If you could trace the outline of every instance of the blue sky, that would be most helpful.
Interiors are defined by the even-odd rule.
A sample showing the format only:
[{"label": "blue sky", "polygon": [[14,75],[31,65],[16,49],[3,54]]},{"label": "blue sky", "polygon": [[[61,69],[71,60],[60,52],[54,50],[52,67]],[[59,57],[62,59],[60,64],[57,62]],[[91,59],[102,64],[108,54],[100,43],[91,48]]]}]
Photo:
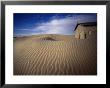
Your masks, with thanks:
[{"label": "blue sky", "polygon": [[14,36],[27,36],[41,34],[59,34],[68,35],[72,35],[74,31],[74,27],[75,28],[77,23],[88,22],[96,22],[97,20],[97,14],[95,13],[14,13]]}]

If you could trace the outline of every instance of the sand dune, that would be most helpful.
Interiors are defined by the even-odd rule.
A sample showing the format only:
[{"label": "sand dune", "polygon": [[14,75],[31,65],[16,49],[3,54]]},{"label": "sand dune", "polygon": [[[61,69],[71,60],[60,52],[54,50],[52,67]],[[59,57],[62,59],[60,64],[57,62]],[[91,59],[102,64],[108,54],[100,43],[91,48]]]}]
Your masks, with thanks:
[{"label": "sand dune", "polygon": [[97,73],[97,37],[96,33],[95,33],[91,35],[86,39],[77,39],[72,35],[57,35],[55,34],[39,35],[27,37],[15,38],[14,41],[14,75],[96,75]]}]

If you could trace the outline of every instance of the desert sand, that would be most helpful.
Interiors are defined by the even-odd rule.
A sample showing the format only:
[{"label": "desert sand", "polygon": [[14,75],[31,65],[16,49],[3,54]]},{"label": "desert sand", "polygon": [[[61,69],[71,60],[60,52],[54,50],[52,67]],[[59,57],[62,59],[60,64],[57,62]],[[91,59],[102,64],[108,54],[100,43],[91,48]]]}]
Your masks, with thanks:
[{"label": "desert sand", "polygon": [[63,35],[53,34],[35,35],[26,37],[14,38],[14,75],[96,75],[97,73],[97,33],[95,32],[90,35],[85,39],[78,39],[73,36],[75,35]]}]

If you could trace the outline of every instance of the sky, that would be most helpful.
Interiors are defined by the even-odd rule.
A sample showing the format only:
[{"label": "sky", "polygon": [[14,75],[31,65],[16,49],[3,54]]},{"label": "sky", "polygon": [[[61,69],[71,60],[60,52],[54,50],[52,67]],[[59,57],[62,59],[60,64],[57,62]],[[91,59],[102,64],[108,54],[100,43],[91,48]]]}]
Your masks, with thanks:
[{"label": "sky", "polygon": [[27,36],[41,34],[57,34],[68,35],[72,35],[74,32],[75,26],[76,28],[77,23],[92,22],[96,22],[97,20],[97,14],[95,13],[14,13],[13,18],[14,16],[14,36]]}]

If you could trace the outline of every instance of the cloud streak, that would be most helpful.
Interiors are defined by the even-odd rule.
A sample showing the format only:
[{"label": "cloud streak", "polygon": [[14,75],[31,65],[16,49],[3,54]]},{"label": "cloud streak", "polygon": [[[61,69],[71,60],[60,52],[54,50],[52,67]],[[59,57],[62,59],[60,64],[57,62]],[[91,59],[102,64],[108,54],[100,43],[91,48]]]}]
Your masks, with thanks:
[{"label": "cloud streak", "polygon": [[74,26],[77,24],[73,21],[75,20],[68,17],[67,18],[59,19],[54,19],[50,21],[45,23],[40,23],[42,24],[35,29],[43,31],[45,34],[72,34],[70,33],[74,31]]}]

